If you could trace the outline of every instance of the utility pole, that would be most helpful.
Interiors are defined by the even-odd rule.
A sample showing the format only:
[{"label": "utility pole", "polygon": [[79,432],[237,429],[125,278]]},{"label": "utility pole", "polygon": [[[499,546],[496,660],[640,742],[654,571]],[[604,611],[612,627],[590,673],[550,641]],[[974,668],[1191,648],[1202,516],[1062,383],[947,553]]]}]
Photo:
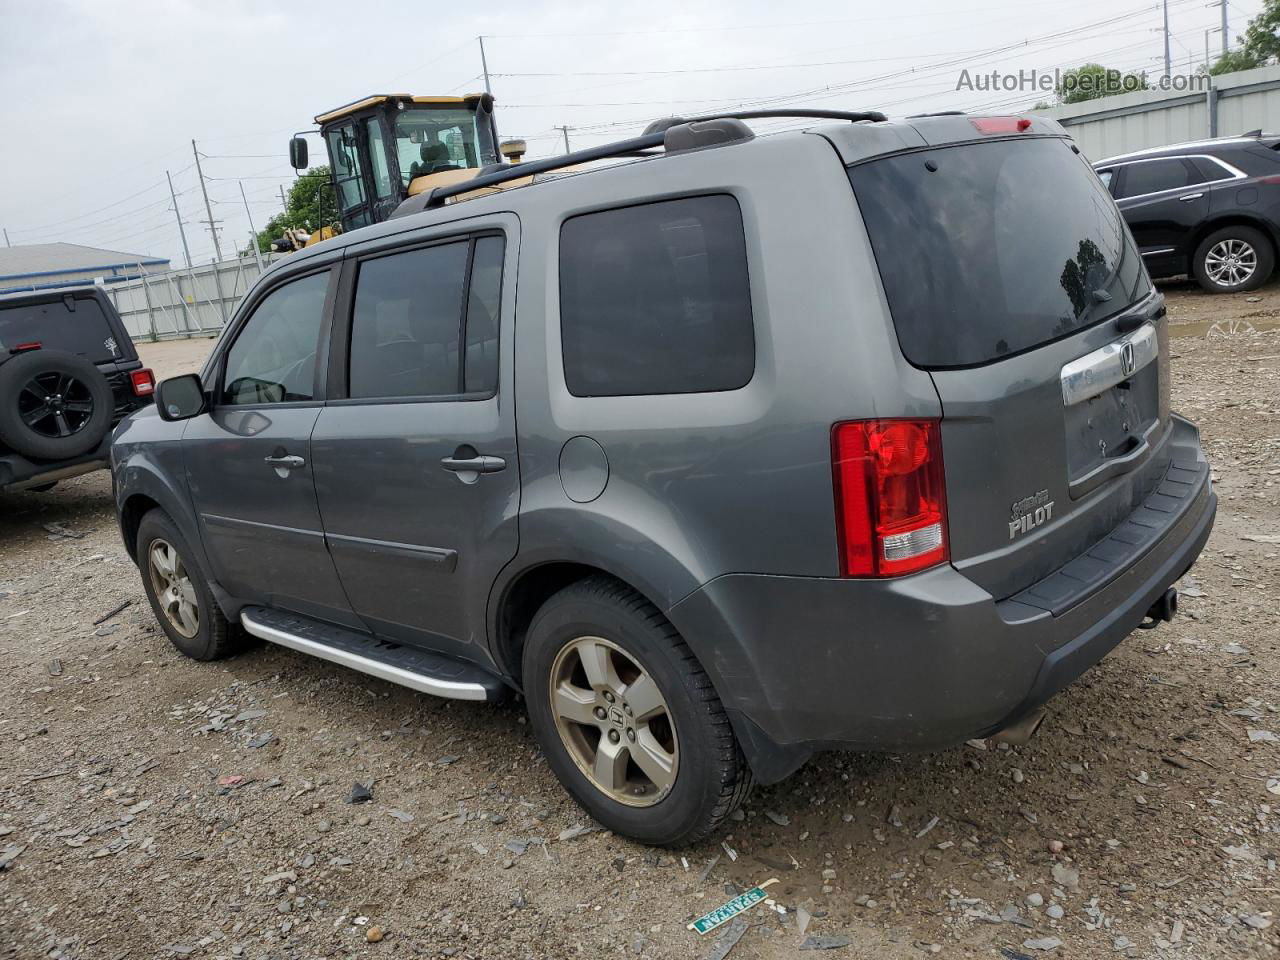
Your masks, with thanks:
[{"label": "utility pole", "polygon": [[217,223],[212,216],[211,206],[200,162],[200,156],[194,138],[191,142],[198,176],[205,204],[208,219],[204,222],[208,224],[213,240],[215,256],[219,262],[222,258],[217,233]]},{"label": "utility pole", "polygon": [[571,128],[567,126],[557,126],[553,129],[559,129],[563,135],[566,154],[572,153],[568,133]]},{"label": "utility pole", "polygon": [[1221,12],[1221,51],[1224,57],[1228,52],[1229,40],[1228,33],[1229,29],[1228,20],[1228,0],[1220,0],[1219,4]]},{"label": "utility pole", "polygon": [[491,90],[489,74],[483,40],[483,36],[478,37],[482,62],[482,68],[486,94],[487,93],[491,95]]},{"label": "utility pole", "polygon": [[1164,73],[1165,77],[1169,77],[1171,73],[1170,40],[1168,12],[1168,0],[1163,0],[1162,4],[1163,12],[1164,65]]},{"label": "utility pole", "polygon": [[192,264],[184,228],[184,224],[178,206],[170,172],[166,170],[166,175],[170,191],[173,208],[177,222],[184,251],[184,255],[188,271],[192,270]]},{"label": "utility pole", "polygon": [[288,202],[282,184],[278,184],[279,191],[282,204],[282,209],[286,214],[288,211]]},{"label": "utility pole", "polygon": [[243,187],[242,181],[238,181],[239,186],[245,208],[251,231],[252,239],[252,248],[260,274],[263,270],[263,266],[257,238],[257,233],[254,227],[251,213]]},{"label": "utility pole", "polygon": [[7,227],[3,231],[6,244],[7,247],[12,247],[7,231]]}]

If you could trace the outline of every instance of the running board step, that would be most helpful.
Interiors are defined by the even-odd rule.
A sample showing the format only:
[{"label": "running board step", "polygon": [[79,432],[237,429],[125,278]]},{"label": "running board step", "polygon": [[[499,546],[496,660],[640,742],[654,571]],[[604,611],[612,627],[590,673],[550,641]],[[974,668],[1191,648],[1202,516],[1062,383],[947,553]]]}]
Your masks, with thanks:
[{"label": "running board step", "polygon": [[370,636],[296,615],[253,605],[242,609],[240,618],[244,629],[254,636],[417,691],[444,698],[478,701],[499,700],[505,693],[505,687],[497,677],[478,667],[438,654],[412,647],[382,641]]}]

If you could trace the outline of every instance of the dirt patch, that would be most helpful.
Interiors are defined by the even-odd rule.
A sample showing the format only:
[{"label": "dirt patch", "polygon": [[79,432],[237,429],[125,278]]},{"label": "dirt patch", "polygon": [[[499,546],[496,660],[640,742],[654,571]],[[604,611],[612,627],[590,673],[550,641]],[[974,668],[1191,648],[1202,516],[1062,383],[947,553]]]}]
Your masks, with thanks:
[{"label": "dirt patch", "polygon": [[[786,783],[755,792],[741,818],[715,839],[684,851],[655,851],[595,830],[548,773],[516,703],[494,707],[436,700],[269,646],[215,665],[181,659],[155,627],[135,570],[119,542],[105,473],[75,479],[46,494],[0,496],[0,957],[707,957],[715,945],[684,930],[685,923],[765,878],[785,915],[757,905],[731,959],[803,957],[795,907],[832,957],[1125,957],[1248,958],[1278,955],[1280,772],[1280,332],[1174,341],[1175,407],[1200,422],[1222,505],[1209,547],[1182,589],[1183,616],[1167,627],[1137,633],[1050,705],[1050,718],[1032,744],[1010,750],[963,747],[933,755],[820,755]],[[1178,284],[1167,290],[1174,323],[1211,322],[1280,306],[1280,290],[1213,299]],[[144,355],[162,376],[197,368],[208,340],[143,346]],[[350,803],[355,782],[371,789],[369,802]]]}]

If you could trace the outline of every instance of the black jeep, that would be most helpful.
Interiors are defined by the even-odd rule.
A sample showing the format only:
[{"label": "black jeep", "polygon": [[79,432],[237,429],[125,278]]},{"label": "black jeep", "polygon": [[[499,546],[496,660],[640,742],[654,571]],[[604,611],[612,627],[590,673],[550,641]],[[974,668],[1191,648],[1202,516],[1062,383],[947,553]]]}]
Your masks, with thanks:
[{"label": "black jeep", "polygon": [[127,415],[152,402],[155,381],[151,370],[144,368],[119,315],[101,290],[92,287],[65,292],[51,292],[0,297],[0,490],[46,490],[60,480],[108,466],[111,429]]}]

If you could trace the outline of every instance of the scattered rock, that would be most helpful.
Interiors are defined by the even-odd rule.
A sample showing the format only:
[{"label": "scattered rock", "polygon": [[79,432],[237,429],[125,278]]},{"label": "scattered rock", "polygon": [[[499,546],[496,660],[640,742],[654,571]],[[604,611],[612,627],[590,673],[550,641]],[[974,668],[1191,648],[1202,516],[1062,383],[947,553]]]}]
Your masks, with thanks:
[{"label": "scattered rock", "polygon": [[1026,949],[1041,951],[1050,951],[1055,950],[1062,945],[1063,941],[1056,937],[1046,937],[1044,938],[1032,939],[1024,940],[1022,946]]},{"label": "scattered rock", "polygon": [[367,942],[374,943],[382,941],[385,935],[381,927],[377,925],[372,925],[366,930],[365,938]]},{"label": "scattered rock", "polygon": [[371,788],[358,782],[354,782],[347,799],[347,803],[352,804],[366,803],[372,800],[373,796]]},{"label": "scattered rock", "polygon": [[790,825],[790,819],[786,816],[767,809],[764,815],[776,825],[784,827]]},{"label": "scattered rock", "polygon": [[1061,920],[1065,914],[1064,908],[1058,904],[1051,904],[1046,909],[1046,916],[1054,920]]},{"label": "scattered rock", "polygon": [[1043,895],[1037,892],[1032,892],[1025,897],[1025,901],[1028,906],[1039,908],[1044,902]]},{"label": "scattered rock", "polygon": [[1058,863],[1053,866],[1051,873],[1055,883],[1072,890],[1078,889],[1079,885],[1079,870],[1063,863]]},{"label": "scattered rock", "polygon": [[842,948],[849,945],[852,941],[847,936],[833,935],[810,935],[800,945],[799,949],[803,951],[820,950],[830,950]]}]

